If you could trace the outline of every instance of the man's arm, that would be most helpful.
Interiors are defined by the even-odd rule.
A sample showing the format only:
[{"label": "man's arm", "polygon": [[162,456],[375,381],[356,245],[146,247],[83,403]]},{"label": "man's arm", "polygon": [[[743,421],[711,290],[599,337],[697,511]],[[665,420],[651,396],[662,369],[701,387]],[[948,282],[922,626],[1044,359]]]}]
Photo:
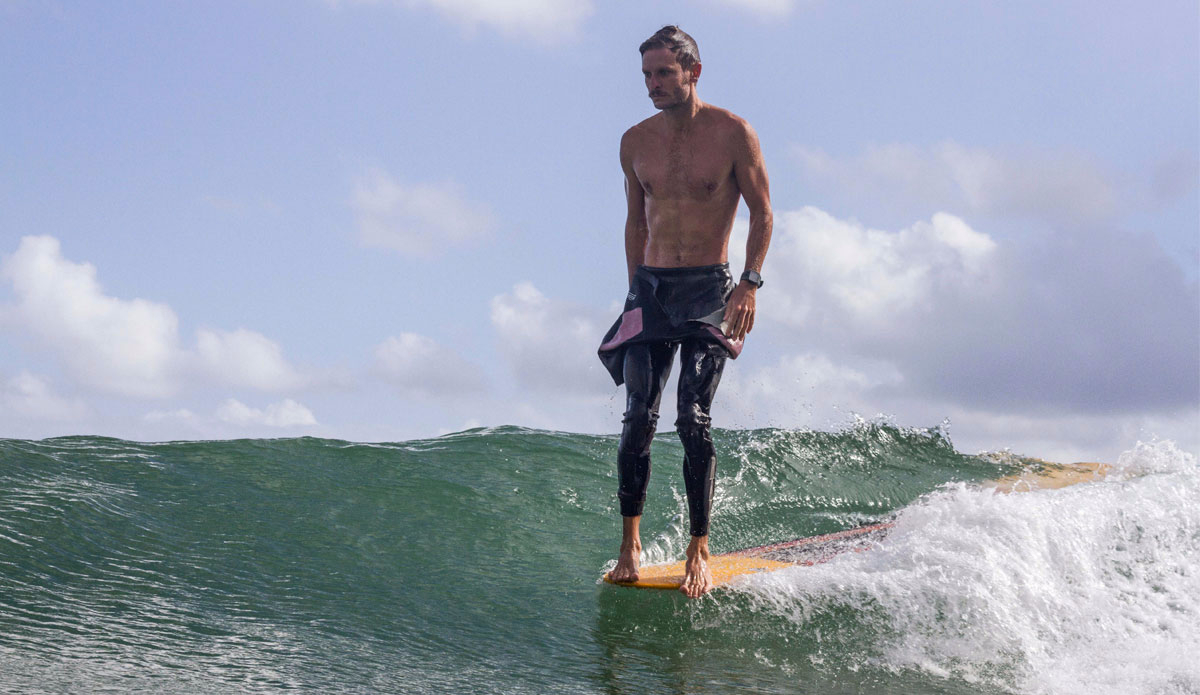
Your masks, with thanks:
[{"label": "man's arm", "polygon": [[630,284],[638,266],[644,262],[646,244],[648,236],[648,226],[645,214],[645,192],[633,168],[633,137],[632,130],[626,132],[622,138],[620,148],[620,159],[625,178],[625,189],[627,200],[627,216],[625,228],[625,246],[627,262],[628,277]]},{"label": "man's arm", "polygon": [[[741,120],[734,141],[734,173],[739,190],[749,209],[750,223],[747,244],[745,270],[761,271],[772,234],[773,219],[769,197],[769,187],[766,169],[757,137],[751,125]],[[754,325],[756,287],[746,282],[738,282],[725,311],[726,334],[733,339],[743,339]]]}]

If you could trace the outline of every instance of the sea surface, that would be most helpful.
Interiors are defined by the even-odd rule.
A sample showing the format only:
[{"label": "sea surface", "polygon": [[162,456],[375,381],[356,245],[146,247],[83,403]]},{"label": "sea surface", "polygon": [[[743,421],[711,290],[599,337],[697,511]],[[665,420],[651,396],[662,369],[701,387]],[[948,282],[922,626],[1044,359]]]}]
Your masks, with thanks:
[{"label": "sea surface", "polygon": [[[715,552],[760,545],[894,518],[895,531],[867,552],[844,554],[825,564],[759,575],[694,602],[674,592],[630,589],[597,582],[616,556],[620,525],[615,496],[615,438],[504,427],[472,430],[427,440],[367,444],[314,438],[146,443],[95,437],[0,441],[0,693],[27,693],[923,693],[1200,694],[1200,475],[1195,458],[1168,442],[1132,443],[1107,479],[1055,490],[999,495],[980,483],[1039,464],[1009,453],[964,456],[941,431],[862,423],[839,432],[768,430],[714,432],[720,459],[712,539]],[[654,441],[655,468],[642,529],[646,562],[679,559],[686,543],[680,445],[665,433]]]}]

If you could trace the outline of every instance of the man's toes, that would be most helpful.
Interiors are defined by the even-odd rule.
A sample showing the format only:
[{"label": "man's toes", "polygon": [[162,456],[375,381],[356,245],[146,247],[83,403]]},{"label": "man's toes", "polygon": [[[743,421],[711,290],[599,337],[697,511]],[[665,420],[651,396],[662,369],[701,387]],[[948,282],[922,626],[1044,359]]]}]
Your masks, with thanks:
[{"label": "man's toes", "polygon": [[638,575],[636,571],[622,570],[612,570],[608,575],[611,581],[621,583],[630,583],[638,581]]}]

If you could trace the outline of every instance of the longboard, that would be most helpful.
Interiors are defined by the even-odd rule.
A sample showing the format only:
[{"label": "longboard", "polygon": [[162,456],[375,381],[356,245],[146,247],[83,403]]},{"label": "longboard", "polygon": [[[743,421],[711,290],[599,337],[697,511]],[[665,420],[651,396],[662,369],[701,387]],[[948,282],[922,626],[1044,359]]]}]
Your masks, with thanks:
[{"label": "longboard", "polygon": [[1025,471],[1019,474],[996,479],[990,483],[998,493],[1021,492],[1042,489],[1055,489],[1092,481],[1106,477],[1112,469],[1112,465],[1101,463],[1077,463],[1066,465],[1042,461],[1039,468]]},{"label": "longboard", "polygon": [[[715,588],[747,575],[778,570],[796,565],[809,566],[819,564],[848,551],[863,551],[885,538],[894,523],[883,522],[832,533],[713,555],[708,562]],[[1007,493],[1059,488],[1104,478],[1112,467],[1103,463],[1055,464],[1042,461],[1039,468],[992,481],[990,485],[998,492]],[[603,581],[620,586],[653,589],[678,589],[684,581],[685,560],[641,567],[637,582],[615,582],[605,573]]]},{"label": "longboard", "polygon": [[[882,539],[893,526],[890,521],[790,541],[729,552],[711,556],[709,562],[714,588],[726,584],[744,575],[777,570],[796,565],[809,566],[825,562],[844,552],[865,550],[873,543]],[[685,560],[671,563],[640,567],[638,581],[630,583],[618,583],[611,580],[608,574],[603,577],[606,582],[623,586],[659,589],[678,589],[684,581]]]}]

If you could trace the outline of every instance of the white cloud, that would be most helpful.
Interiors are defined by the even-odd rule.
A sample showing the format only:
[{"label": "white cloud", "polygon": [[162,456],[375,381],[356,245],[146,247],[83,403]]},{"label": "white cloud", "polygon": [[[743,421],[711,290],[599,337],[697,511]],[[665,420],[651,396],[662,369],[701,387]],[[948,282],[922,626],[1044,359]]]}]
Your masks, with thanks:
[{"label": "white cloud", "polygon": [[607,326],[598,312],[546,297],[531,282],[521,282],[514,286],[511,292],[493,297],[491,304],[491,319],[500,341],[502,351],[513,367],[517,377],[523,386],[554,392],[569,392],[595,394],[606,386],[611,387],[611,380],[599,361],[596,352]]},{"label": "white cloud", "polygon": [[492,214],[485,206],[466,200],[457,186],[449,183],[407,185],[396,181],[383,171],[376,170],[369,173],[357,186],[352,197],[351,205],[356,214],[362,242],[370,246],[388,248],[408,255],[427,256],[450,246],[463,244],[483,238],[494,225]]},{"label": "white cloud", "polygon": [[866,200],[893,200],[901,198],[925,207],[1008,216],[1035,217],[1061,223],[1091,222],[1108,217],[1116,209],[1116,187],[1095,162],[1084,156],[1067,153],[1002,153],[946,142],[929,147],[898,143],[871,147],[855,157],[835,158],[818,149],[795,146],[794,155],[804,169],[808,183],[819,187],[833,184]]},{"label": "white cloud", "polygon": [[479,368],[464,359],[456,352],[425,336],[413,333],[402,333],[398,336],[390,337],[375,348],[375,364],[377,372],[401,391],[434,396],[454,396],[485,391],[485,383]]},{"label": "white cloud", "polygon": [[183,386],[215,380],[225,384],[273,392],[303,386],[308,380],[284,359],[280,346],[259,333],[245,329],[226,331],[203,329],[197,331],[194,351],[180,345],[177,315],[168,305],[141,299],[126,300],[107,295],[97,280],[97,271],[91,264],[73,262],[62,256],[59,240],[48,236],[24,236],[15,252],[0,265],[0,275],[12,283],[16,302],[4,308],[5,323],[17,331],[27,333],[59,357],[77,383],[102,392],[137,398],[161,398],[177,394]]},{"label": "white cloud", "polygon": [[428,8],[436,11],[470,31],[481,25],[491,27],[511,36],[531,38],[543,44],[560,43],[576,34],[584,21],[593,11],[592,0],[340,0],[333,0],[332,4],[387,4],[405,9]]},{"label": "white cloud", "polygon": [[312,412],[306,407],[290,398],[270,405],[263,409],[252,408],[231,397],[219,406],[216,412],[216,418],[223,422],[239,426],[264,426],[280,428],[314,426],[317,422]]},{"label": "white cloud", "polygon": [[[812,208],[776,214],[777,228],[764,273],[768,285],[759,293],[759,320],[765,327],[775,323],[806,349],[847,359],[890,363],[902,378],[905,395],[978,411],[1031,414],[1172,412],[1200,401],[1200,333],[1197,288],[1151,239],[1097,230],[1083,245],[1072,239],[1040,238],[1031,244],[999,243],[944,212],[898,232],[872,230]],[[871,397],[879,400],[892,385],[877,385]]]},{"label": "white cloud", "polygon": [[22,239],[16,251],[3,262],[2,273],[13,285],[18,301],[9,311],[21,326],[56,350],[76,380],[98,389],[134,397],[163,397],[176,390],[179,351],[176,315],[167,305],[139,299],[124,300],[106,296],[96,279],[96,269],[90,264],[72,262],[62,257],[58,240],[48,236],[27,236]]},{"label": "white cloud", "polygon": [[3,406],[3,411],[12,415],[39,420],[64,421],[78,420],[88,415],[91,411],[84,402],[77,398],[68,398],[56,395],[45,380],[26,371],[22,371],[6,382],[0,382],[0,402]]},{"label": "white cloud", "polygon": [[777,228],[765,272],[770,272],[773,290],[762,295],[767,317],[800,326],[813,322],[852,323],[857,331],[863,324],[890,325],[904,312],[921,311],[929,307],[935,292],[960,290],[984,280],[997,244],[985,234],[974,231],[960,219],[946,213],[936,213],[929,222],[920,222],[896,233],[866,228],[857,222],[840,220],[812,206],[796,212],[785,212],[776,216]]},{"label": "white cloud", "polygon": [[265,391],[279,391],[300,387],[305,380],[284,358],[280,346],[259,333],[244,329],[225,331],[202,329],[197,331],[197,358],[202,370],[229,385],[249,387]]}]

